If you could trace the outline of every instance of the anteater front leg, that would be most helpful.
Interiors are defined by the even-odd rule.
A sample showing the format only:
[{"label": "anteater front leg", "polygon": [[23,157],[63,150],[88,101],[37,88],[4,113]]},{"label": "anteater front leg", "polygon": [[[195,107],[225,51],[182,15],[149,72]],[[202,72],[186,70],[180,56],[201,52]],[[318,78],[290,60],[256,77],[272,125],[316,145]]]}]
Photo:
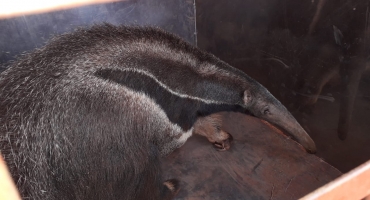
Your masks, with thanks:
[{"label": "anteater front leg", "polygon": [[210,142],[214,144],[216,148],[220,151],[224,151],[229,149],[232,139],[232,135],[221,129],[222,121],[222,116],[219,114],[213,114],[205,117],[199,117],[194,126],[194,134],[205,136]]}]

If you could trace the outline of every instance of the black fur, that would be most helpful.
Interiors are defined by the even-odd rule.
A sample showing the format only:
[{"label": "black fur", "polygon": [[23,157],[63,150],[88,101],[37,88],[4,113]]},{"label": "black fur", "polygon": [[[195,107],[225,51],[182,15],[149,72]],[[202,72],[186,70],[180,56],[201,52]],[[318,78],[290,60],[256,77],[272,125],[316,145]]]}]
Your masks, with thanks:
[{"label": "black fur", "polygon": [[[187,139],[180,139],[190,131],[197,118],[221,111],[252,111],[253,115],[258,115],[261,102],[273,103],[277,108],[284,107],[264,88],[254,80],[211,55],[201,51],[171,34],[152,28],[117,27],[105,24],[63,35],[55,38],[42,48],[25,55],[0,75],[0,142],[1,152],[9,166],[10,170],[23,198],[41,199],[153,199],[172,198],[174,194],[168,194],[161,177],[159,159],[182,145]],[[246,105],[244,94],[246,90],[256,99]]]},{"label": "black fur", "polygon": [[[136,102],[128,102],[129,96],[113,95],[107,82],[96,83],[99,79],[92,80],[87,74],[118,83],[135,90],[144,92],[156,101],[166,113],[172,122],[177,123],[186,131],[190,129],[198,114],[203,115],[216,111],[217,106],[207,105],[201,102],[177,97],[171,94],[147,77],[139,74],[119,72],[119,68],[112,69],[110,66],[122,64],[122,68],[140,65],[156,65],[153,74],[159,77],[163,70],[171,74],[177,73],[176,87],[181,87],[183,83],[194,84],[188,77],[197,74],[184,67],[179,69],[174,62],[145,54],[116,54],[113,45],[124,45],[140,41],[164,43],[170,49],[182,51],[197,52],[195,55],[201,62],[212,57],[199,51],[172,35],[153,28],[138,28],[116,27],[107,24],[89,29],[82,29],[70,34],[60,36],[52,40],[48,45],[29,54],[25,55],[1,75],[0,84],[0,101],[1,149],[23,198],[40,199],[160,199],[163,186],[160,174],[158,142],[152,135],[167,133],[156,126],[156,122],[151,122],[151,117],[140,104],[127,106]],[[77,65],[84,71],[80,75],[75,70]]]},{"label": "black fur", "polygon": [[[136,72],[116,70],[104,69],[96,72],[96,75],[104,79],[118,83],[134,90],[142,92],[153,99],[165,112],[170,121],[180,126],[184,131],[188,131],[193,125],[196,120],[199,116],[206,116],[218,112],[225,111],[248,112],[242,107],[236,104],[208,104],[201,101],[180,97],[172,94],[162,87],[149,77]],[[189,80],[177,80],[179,81],[183,81],[189,84]],[[159,68],[161,66],[153,66]],[[222,95],[229,96],[227,94]]]}]

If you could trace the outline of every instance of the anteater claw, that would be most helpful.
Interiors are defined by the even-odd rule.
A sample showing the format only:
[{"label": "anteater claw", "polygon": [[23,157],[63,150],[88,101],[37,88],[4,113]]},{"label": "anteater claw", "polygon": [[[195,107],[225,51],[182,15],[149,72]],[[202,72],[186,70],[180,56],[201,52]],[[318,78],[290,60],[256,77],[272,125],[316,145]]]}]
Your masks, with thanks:
[{"label": "anteater claw", "polygon": [[229,134],[228,133],[229,137],[228,138],[220,142],[215,142],[213,143],[215,147],[218,151],[225,151],[229,149],[230,149],[232,140],[233,140],[232,136]]}]

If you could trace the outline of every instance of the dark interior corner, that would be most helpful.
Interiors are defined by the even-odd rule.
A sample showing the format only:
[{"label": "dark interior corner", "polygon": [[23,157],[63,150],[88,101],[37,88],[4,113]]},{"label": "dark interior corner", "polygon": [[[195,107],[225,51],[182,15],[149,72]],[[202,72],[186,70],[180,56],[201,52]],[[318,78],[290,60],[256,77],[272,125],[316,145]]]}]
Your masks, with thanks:
[{"label": "dark interior corner", "polygon": [[308,1],[278,0],[246,1],[241,0],[223,1],[199,0],[197,4],[197,16],[198,46],[213,53],[217,56],[250,75],[268,88],[294,115],[314,139],[318,147],[317,155],[343,172],[347,172],[370,158],[370,127],[368,122],[370,110],[370,94],[369,89],[370,83],[369,62],[368,35],[369,5],[367,0],[345,0],[341,1],[321,0]]}]

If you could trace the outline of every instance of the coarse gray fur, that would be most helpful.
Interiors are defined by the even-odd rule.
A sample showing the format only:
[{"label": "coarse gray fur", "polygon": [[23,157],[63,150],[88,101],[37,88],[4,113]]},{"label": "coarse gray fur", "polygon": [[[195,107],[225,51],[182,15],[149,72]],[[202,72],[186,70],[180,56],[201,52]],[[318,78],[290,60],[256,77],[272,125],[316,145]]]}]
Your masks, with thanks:
[{"label": "coarse gray fur", "polygon": [[229,148],[230,135],[220,129],[218,111],[235,111],[249,113],[279,126],[295,137],[308,151],[315,152],[315,144],[286,108],[261,85],[247,75],[223,62],[214,56],[190,45],[174,35],[155,28],[121,27],[104,24],[62,35],[54,38],[44,47],[23,56],[0,75],[0,142],[1,152],[7,163],[23,198],[38,199],[171,199],[178,190],[177,180],[162,181],[159,159],[182,145],[194,133],[206,136],[209,141],[224,149]]}]

